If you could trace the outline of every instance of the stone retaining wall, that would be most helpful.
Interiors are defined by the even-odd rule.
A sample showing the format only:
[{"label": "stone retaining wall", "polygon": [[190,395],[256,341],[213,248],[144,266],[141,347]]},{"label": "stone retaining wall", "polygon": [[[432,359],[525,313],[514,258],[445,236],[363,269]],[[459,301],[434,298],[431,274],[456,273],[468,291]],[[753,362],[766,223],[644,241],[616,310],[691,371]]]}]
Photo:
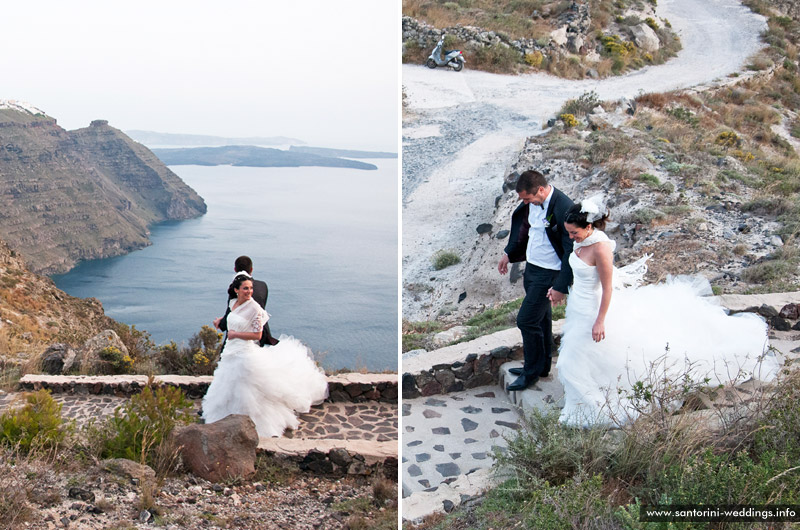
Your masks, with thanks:
[{"label": "stone retaining wall", "polygon": [[[23,391],[34,391],[44,388],[54,393],[108,395],[127,397],[139,392],[147,385],[148,377],[139,375],[117,376],[53,376],[37,374],[29,374],[22,377],[19,383],[19,389]],[[398,395],[397,376],[393,374],[371,374],[347,373],[328,377],[329,393],[328,401],[339,402],[353,402],[376,401],[396,404]],[[161,376],[154,379],[154,385],[169,385],[181,388],[190,399],[199,399],[204,396],[213,378],[209,376]]]},{"label": "stone retaining wall", "polygon": [[404,373],[402,382],[404,399],[411,399],[416,397],[450,393],[497,383],[500,365],[512,360],[519,360],[523,358],[523,351],[521,345],[512,347],[499,346],[486,353],[469,353],[464,360],[434,365],[432,368],[415,373]]},{"label": "stone retaining wall", "polygon": [[398,471],[397,442],[378,442],[367,440],[350,440],[344,441],[325,439],[312,439],[300,440],[289,438],[261,439],[257,451],[291,462],[301,470],[320,474],[341,476],[346,475],[375,475],[381,472],[386,478],[396,479]]}]

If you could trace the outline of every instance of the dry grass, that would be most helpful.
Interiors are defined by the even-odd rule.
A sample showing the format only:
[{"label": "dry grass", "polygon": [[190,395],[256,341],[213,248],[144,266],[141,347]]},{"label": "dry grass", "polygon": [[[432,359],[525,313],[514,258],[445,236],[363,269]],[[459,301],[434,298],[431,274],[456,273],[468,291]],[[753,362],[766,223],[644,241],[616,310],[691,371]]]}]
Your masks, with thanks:
[{"label": "dry grass", "polygon": [[[570,2],[539,0],[460,0],[456,2],[435,3],[423,0],[403,0],[402,9],[403,14],[423,21],[437,28],[445,28],[460,25],[474,25],[489,31],[502,32],[512,39],[527,38],[537,39],[548,35],[552,28],[548,21],[570,7]],[[537,10],[548,15],[547,18],[532,18],[531,14]]]},{"label": "dry grass", "polygon": [[0,530],[15,530],[24,526],[25,522],[29,520],[33,514],[33,509],[28,502],[27,492],[33,485],[26,475],[26,465],[11,465],[6,457],[11,455],[4,454],[0,462]]}]

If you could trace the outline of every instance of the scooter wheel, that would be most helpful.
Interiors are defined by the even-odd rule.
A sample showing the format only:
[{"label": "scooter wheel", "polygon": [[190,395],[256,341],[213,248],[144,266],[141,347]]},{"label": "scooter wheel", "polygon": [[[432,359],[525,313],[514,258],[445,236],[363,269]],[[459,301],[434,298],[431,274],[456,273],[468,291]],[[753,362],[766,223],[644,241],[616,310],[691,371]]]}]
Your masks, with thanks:
[{"label": "scooter wheel", "polygon": [[433,59],[429,58],[426,62],[426,66],[432,69],[436,68],[436,63]]},{"label": "scooter wheel", "polygon": [[461,61],[455,61],[453,65],[453,69],[457,72],[461,71],[464,65],[465,64]]}]

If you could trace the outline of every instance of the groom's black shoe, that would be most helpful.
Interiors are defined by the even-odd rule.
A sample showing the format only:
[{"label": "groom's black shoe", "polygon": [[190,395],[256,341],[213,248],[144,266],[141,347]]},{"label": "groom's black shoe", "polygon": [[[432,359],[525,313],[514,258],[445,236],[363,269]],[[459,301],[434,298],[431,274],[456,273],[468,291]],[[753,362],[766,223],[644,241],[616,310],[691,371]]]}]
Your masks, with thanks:
[{"label": "groom's black shoe", "polygon": [[518,391],[523,390],[529,386],[533,385],[539,380],[539,376],[533,376],[529,377],[525,375],[520,375],[514,382],[508,385],[507,390],[510,391]]},{"label": "groom's black shoe", "polygon": [[[522,367],[516,367],[508,369],[510,374],[518,376],[523,374],[524,370]],[[541,373],[539,377],[544,378],[548,377],[549,375],[549,371]]]}]

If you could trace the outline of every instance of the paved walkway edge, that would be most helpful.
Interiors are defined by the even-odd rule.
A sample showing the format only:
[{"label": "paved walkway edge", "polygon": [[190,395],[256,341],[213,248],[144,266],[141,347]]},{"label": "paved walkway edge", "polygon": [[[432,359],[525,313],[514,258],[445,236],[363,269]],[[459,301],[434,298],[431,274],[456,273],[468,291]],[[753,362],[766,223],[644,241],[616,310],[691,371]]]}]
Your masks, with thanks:
[{"label": "paved walkway edge", "polygon": [[402,499],[402,516],[404,520],[419,523],[424,517],[434,513],[448,513],[470,498],[481,494],[498,483],[491,469],[482,469],[468,475],[460,475],[456,480],[449,484],[441,484],[436,491],[430,492],[420,491],[412,494]]},{"label": "paved walkway edge", "polygon": [[380,442],[365,440],[296,439],[282,438],[263,438],[259,440],[258,450],[296,461],[301,469],[319,473],[331,474],[368,475],[378,469],[383,469],[385,476],[396,477],[398,462],[398,441]]}]

